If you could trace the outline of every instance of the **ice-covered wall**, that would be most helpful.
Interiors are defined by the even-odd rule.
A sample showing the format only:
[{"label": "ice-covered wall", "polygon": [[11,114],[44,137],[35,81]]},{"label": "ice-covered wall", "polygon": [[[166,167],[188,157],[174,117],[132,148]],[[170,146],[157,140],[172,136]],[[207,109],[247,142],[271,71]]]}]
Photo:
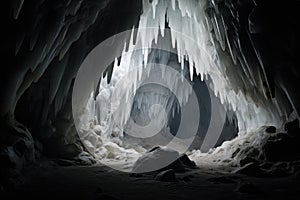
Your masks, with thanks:
[{"label": "ice-covered wall", "polygon": [[[106,144],[115,143],[114,148],[118,149],[124,154],[124,147],[131,150],[138,147],[137,152],[142,154],[145,150],[142,146],[152,147],[150,143],[142,144],[135,146],[124,140],[124,132],[131,136],[141,137],[141,129],[147,129],[146,138],[153,136],[159,133],[166,136],[170,133],[168,122],[180,108],[177,108],[187,102],[192,89],[192,85],[183,84],[184,77],[188,75],[186,70],[181,70],[181,66],[177,62],[177,58],[175,57],[176,61],[170,57],[170,53],[161,51],[153,50],[149,52],[149,65],[143,65],[144,56],[141,50],[140,51],[124,52],[119,65],[116,59],[114,66],[114,70],[109,83],[107,81],[107,75],[102,79],[97,94],[95,101],[93,91],[90,97],[85,112],[81,117],[80,130],[80,134],[83,141],[88,147],[90,151],[100,158],[106,158],[112,149],[98,149],[101,145],[105,146]],[[90,144],[90,140],[94,141],[95,137],[100,139],[101,143],[94,143]],[[166,87],[158,84],[155,80],[163,80]],[[172,65],[173,73],[172,73],[164,67]]]},{"label": "ice-covered wall", "polygon": [[[281,126],[281,114],[284,115],[277,106],[276,100],[265,99],[263,83],[263,75],[257,66],[249,66],[248,63],[243,63],[237,60],[237,55],[231,50],[230,39],[226,34],[226,25],[221,15],[216,12],[212,12],[211,16],[208,16],[207,9],[214,6],[216,11],[219,7],[211,2],[203,0],[179,1],[174,0],[166,1],[160,1],[154,0],[151,4],[147,0],[143,2],[143,13],[140,20],[139,28],[148,27],[155,27],[154,31],[140,37],[144,46],[151,48],[151,42],[157,38],[160,30],[163,32],[165,25],[165,18],[171,31],[172,45],[177,47],[178,55],[183,55],[179,60],[184,57],[188,59],[190,67],[194,66],[197,74],[199,74],[203,77],[209,75],[213,81],[212,89],[226,107],[235,111],[238,119],[240,129],[249,131],[268,124],[277,126]],[[200,51],[195,49],[195,45],[186,41],[182,35],[192,38],[197,44]],[[229,52],[230,56],[224,52],[225,49]],[[193,70],[190,70],[192,78]]]},{"label": "ice-covered wall", "polygon": [[[138,30],[151,27],[149,31],[138,31],[136,43],[140,43],[143,48],[143,56],[138,53],[129,53],[124,49],[124,56],[121,57],[119,66],[115,63],[111,84],[107,85],[105,79],[101,83],[98,97],[98,102],[107,102],[108,96],[111,92],[106,88],[115,88],[114,84],[125,75],[130,77],[131,80],[137,80],[125,88],[117,89],[127,94],[119,93],[119,97],[124,96],[127,101],[129,94],[134,92],[138,86],[139,80],[144,72],[143,63],[147,63],[153,56],[149,50],[153,46],[153,41],[157,42],[160,35],[164,36],[166,26],[165,22],[166,20],[171,32],[172,47],[176,47],[178,55],[178,60],[183,67],[185,58],[189,63],[190,69],[194,67],[197,74],[200,74],[202,80],[207,76],[211,77],[212,82],[211,86],[215,94],[221,101],[228,110],[232,110],[236,113],[239,125],[239,129],[248,131],[254,130],[263,125],[271,125],[280,126],[282,122],[281,117],[285,115],[279,108],[275,99],[270,100],[265,97],[263,84],[264,78],[262,73],[257,66],[251,66],[247,63],[242,63],[237,57],[236,52],[232,52],[230,41],[226,34],[226,25],[221,15],[214,12],[209,17],[206,10],[211,6],[216,6],[205,0],[178,1],[174,0],[166,1],[159,1],[155,0],[151,3],[146,0],[143,3],[143,12],[140,18]],[[122,128],[129,118],[130,103],[123,107],[128,111],[120,111]],[[135,47],[131,38],[128,52],[132,51]],[[128,73],[136,67],[140,73]],[[192,79],[194,70],[190,70],[190,78]],[[168,57],[162,56],[165,61],[160,62],[167,62]],[[180,97],[184,99],[186,94]],[[190,42],[195,41],[197,45]],[[226,49],[229,53],[229,56],[225,51]],[[122,108],[121,104],[117,107]],[[187,37],[192,39],[186,40]],[[98,117],[101,117],[98,112]]]},{"label": "ice-covered wall", "polygon": [[[154,0],[150,2],[146,0],[143,3],[143,11],[141,15],[135,41],[133,31],[129,42],[124,47],[122,57],[114,61],[113,72],[109,85],[107,81],[107,76],[101,81],[98,94],[95,103],[91,94],[89,108],[83,118],[94,113],[83,121],[84,134],[89,133],[90,126],[85,127],[84,124],[96,124],[97,129],[96,137],[103,138],[109,143],[113,142],[123,150],[125,145],[122,140],[123,132],[131,121],[132,107],[137,90],[141,85],[152,73],[149,67],[145,67],[147,63],[151,63],[158,58],[160,64],[168,64],[169,56],[150,49],[155,48],[162,42],[170,42],[170,48],[176,48],[178,61],[183,69],[186,60],[190,69],[189,76],[192,81],[194,71],[204,80],[209,79],[213,82],[210,86],[225,108],[234,112],[237,118],[240,133],[245,133],[257,130],[260,126],[272,125],[280,127],[286,114],[284,110],[279,107],[276,99],[268,99],[266,95],[265,79],[264,74],[259,66],[251,65],[245,59],[243,52],[238,53],[231,47],[232,41],[227,35],[226,25],[222,16],[217,12],[218,6],[209,1],[204,0],[176,1],[178,0],[160,1]],[[180,105],[188,101],[190,91],[184,88],[164,71],[160,72],[170,87],[182,92],[177,98]],[[137,105],[148,102],[147,108],[159,101],[167,111],[167,115],[172,112],[162,95],[155,99],[155,94],[160,91],[153,91],[151,97],[138,95]],[[161,109],[153,118],[158,119],[154,127],[160,127],[164,115],[160,112],[165,110]],[[87,144],[95,152],[99,152],[100,157],[107,155],[111,150],[100,151],[94,144]],[[170,29],[170,37],[166,37],[166,28]],[[145,150],[138,149],[137,153],[141,153]],[[127,127],[127,132],[135,130]],[[214,7],[209,14],[209,7]],[[143,48],[136,51],[137,46]],[[143,116],[147,116],[146,111]]]},{"label": "ice-covered wall", "polygon": [[[65,131],[65,125],[58,128],[54,121],[65,123],[66,118],[71,125],[73,120],[70,116],[70,109],[63,109],[72,88],[72,82],[83,59],[93,47],[106,38],[118,32],[131,28],[139,18],[140,12],[140,0],[126,0],[106,1],[90,0],[86,1],[78,0],[39,0],[29,1],[18,0],[8,2],[9,6],[2,6],[3,10],[9,14],[5,18],[8,27],[1,47],[9,54],[9,65],[0,68],[1,86],[0,113],[1,117],[15,112],[17,119],[27,127],[35,140],[45,139],[42,143],[57,150],[57,143],[49,143],[50,139],[57,138],[64,142],[69,131]],[[223,89],[234,88],[230,95],[241,93],[234,104],[234,98],[225,101],[237,106],[240,119],[247,119],[244,111],[253,110],[253,104],[246,107],[242,106],[243,102],[255,102],[260,108],[277,112],[286,120],[286,109],[293,118],[298,117],[300,99],[297,85],[299,85],[299,59],[296,53],[300,46],[298,29],[299,7],[298,1],[290,1],[286,3],[269,5],[268,1],[229,0],[211,1],[162,1],[144,1],[144,12],[141,19],[140,28],[144,25],[156,27],[154,32],[143,36],[145,43],[149,44],[148,39],[155,38],[159,29],[165,25],[163,16],[166,12],[170,27],[174,30],[181,30],[202,42],[202,38],[213,38],[203,43],[211,51],[215,61],[220,61],[219,71],[225,72],[227,78]],[[254,127],[265,122],[263,118],[270,119],[269,115],[260,115],[252,112],[247,121],[248,127]],[[187,50],[189,54],[193,51],[181,44],[178,35],[172,39],[182,47],[180,51]],[[58,113],[62,111],[67,117],[58,117]],[[199,59],[206,56],[196,53]],[[206,31],[198,32],[204,25]],[[274,106],[270,106],[270,101],[274,101]],[[230,64],[223,63],[225,58]],[[266,101],[264,96],[271,99]],[[203,21],[201,16],[206,16]],[[216,47],[217,53],[213,51]]]},{"label": "ice-covered wall", "polygon": [[[167,126],[167,122],[164,118],[168,119],[174,116],[175,110],[179,111],[178,106],[186,103],[191,92],[192,87],[188,87],[179,81],[163,67],[156,66],[155,64],[169,66],[178,71],[181,76],[180,79],[184,78],[188,72],[187,70],[182,71],[180,65],[172,60],[169,52],[153,50],[149,52],[149,57],[148,62],[153,64],[147,66],[143,64],[144,56],[141,51],[137,51],[124,55],[121,59],[119,67],[115,61],[114,71],[109,84],[108,85],[106,76],[100,83],[98,95],[95,103],[97,120],[101,124],[105,124],[107,132],[109,133],[114,129],[118,128],[121,133],[124,131],[129,132],[133,125],[131,116],[138,114],[142,124],[149,122],[150,118],[156,121],[153,132]],[[144,85],[148,80],[162,79],[167,83],[168,88],[158,85],[148,84]],[[151,112],[151,107],[156,104],[160,106],[162,109],[157,108]],[[175,97],[171,90],[176,91],[181,94]],[[133,105],[137,105],[137,109],[133,109]],[[177,106],[175,100],[179,102]]]}]

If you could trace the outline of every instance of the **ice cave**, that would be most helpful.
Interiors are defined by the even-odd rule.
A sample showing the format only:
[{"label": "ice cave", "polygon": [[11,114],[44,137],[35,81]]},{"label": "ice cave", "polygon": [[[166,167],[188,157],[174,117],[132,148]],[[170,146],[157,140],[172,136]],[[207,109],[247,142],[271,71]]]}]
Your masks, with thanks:
[{"label": "ice cave", "polygon": [[2,50],[9,59],[1,68],[0,131],[0,195],[1,199],[29,198],[34,199],[222,199],[299,199],[298,189],[300,173],[300,137],[299,116],[300,94],[297,88],[300,80],[299,63],[297,55],[300,46],[299,17],[300,1],[294,0],[278,3],[273,1],[253,0],[47,0],[11,0],[3,9],[7,26],[2,44]]}]

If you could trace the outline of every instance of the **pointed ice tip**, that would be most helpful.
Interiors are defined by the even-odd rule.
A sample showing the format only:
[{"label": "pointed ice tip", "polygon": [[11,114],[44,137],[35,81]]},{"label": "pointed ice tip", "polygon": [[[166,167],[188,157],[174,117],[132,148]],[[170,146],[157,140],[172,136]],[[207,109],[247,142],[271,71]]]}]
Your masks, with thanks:
[{"label": "pointed ice tip", "polygon": [[172,9],[175,10],[175,0],[172,0]]},{"label": "pointed ice tip", "polygon": [[193,75],[194,74],[190,73],[190,80],[193,81]]},{"label": "pointed ice tip", "polygon": [[15,5],[14,9],[13,17],[16,21],[18,18],[23,5],[24,1],[25,0],[20,0],[17,2],[17,5]]},{"label": "pointed ice tip", "polygon": [[202,73],[198,73],[200,74],[200,78],[203,83],[204,80],[204,75]]},{"label": "pointed ice tip", "polygon": [[61,61],[62,60],[64,56],[64,52],[61,51],[59,55],[59,59],[57,60]]}]

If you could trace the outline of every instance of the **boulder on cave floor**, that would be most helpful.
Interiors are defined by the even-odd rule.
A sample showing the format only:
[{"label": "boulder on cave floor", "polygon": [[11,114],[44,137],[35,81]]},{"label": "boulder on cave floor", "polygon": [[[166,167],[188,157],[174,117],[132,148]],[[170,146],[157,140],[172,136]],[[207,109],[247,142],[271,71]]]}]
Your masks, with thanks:
[{"label": "boulder on cave floor", "polygon": [[196,166],[194,162],[190,160],[186,154],[184,154],[180,155],[177,151],[164,147],[163,147],[158,146],[151,149],[141,156],[135,163],[132,170],[133,173],[139,173],[155,171],[161,171],[165,170],[172,169],[176,172],[184,172],[189,168],[196,168]]}]

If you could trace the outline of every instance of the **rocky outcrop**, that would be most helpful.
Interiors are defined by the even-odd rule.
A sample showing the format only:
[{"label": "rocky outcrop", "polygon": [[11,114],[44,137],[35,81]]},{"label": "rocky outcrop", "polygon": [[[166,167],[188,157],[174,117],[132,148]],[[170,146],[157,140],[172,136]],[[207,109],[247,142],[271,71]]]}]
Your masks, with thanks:
[{"label": "rocky outcrop", "polygon": [[18,179],[22,170],[27,167],[35,161],[35,154],[34,141],[31,134],[26,127],[18,122],[11,116],[7,116],[1,119],[0,124],[0,133],[1,131],[0,138],[0,164],[1,162],[0,169],[0,185],[2,184],[8,187],[13,187],[18,181]]},{"label": "rocky outcrop", "polygon": [[176,151],[168,148],[157,146],[151,149],[140,157],[135,163],[132,170],[133,173],[155,172],[159,172],[171,169],[178,173],[183,172],[187,171],[185,170],[196,168],[196,166],[195,162],[190,160],[186,154],[181,155]]},{"label": "rocky outcrop", "polygon": [[300,154],[298,150],[300,143],[300,134],[299,121],[295,120],[285,124],[285,132],[279,132],[275,133],[273,127],[267,127],[265,130],[266,134],[270,134],[263,142],[262,140],[259,148],[247,148],[242,151],[237,153],[239,158],[239,162],[240,168],[235,171],[235,172],[252,176],[260,177],[271,176],[286,176],[297,172],[300,168],[299,162],[300,158]]}]

